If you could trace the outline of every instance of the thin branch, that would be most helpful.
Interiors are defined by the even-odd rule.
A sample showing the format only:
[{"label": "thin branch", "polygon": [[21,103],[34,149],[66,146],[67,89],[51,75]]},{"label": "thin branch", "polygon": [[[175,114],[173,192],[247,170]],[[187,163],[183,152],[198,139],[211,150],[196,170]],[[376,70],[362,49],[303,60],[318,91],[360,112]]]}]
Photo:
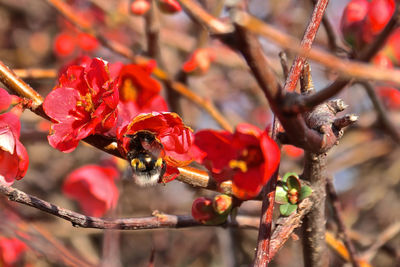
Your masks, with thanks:
[{"label": "thin branch", "polygon": [[376,239],[374,243],[370,246],[368,250],[367,250],[362,254],[361,258],[369,261],[373,259],[380,248],[386,244],[387,242],[395,237],[400,234],[400,222],[395,222],[388,227],[382,232],[379,235]]},{"label": "thin branch", "polygon": [[218,34],[232,32],[235,28],[229,23],[225,23],[219,20],[207,12],[200,6],[196,3],[190,0],[177,0],[182,6],[187,14],[195,21],[203,25],[212,34]]},{"label": "thin branch", "polygon": [[373,105],[378,116],[378,123],[380,123],[387,132],[389,135],[393,140],[394,141],[399,144],[400,142],[400,136],[399,132],[396,128],[396,127],[391,121],[388,116],[384,106],[379,98],[376,94],[375,90],[371,85],[370,83],[366,82],[360,82],[360,83],[365,89]]},{"label": "thin branch", "polygon": [[[325,13],[322,19],[322,23],[324,27],[325,31],[327,35],[328,41],[328,45],[330,49],[332,52],[336,52],[338,48],[336,40],[337,40],[337,37],[334,28],[330,22],[326,12]],[[311,2],[315,5],[317,2],[317,0],[311,0]]]},{"label": "thin branch", "polygon": [[151,6],[150,10],[146,13],[144,17],[145,21],[145,30],[147,45],[147,54],[152,58],[156,59],[156,60],[161,62],[160,45],[159,40],[160,24],[159,20],[157,7],[154,1],[151,1]]},{"label": "thin branch", "polygon": [[21,96],[29,99],[33,101],[32,109],[35,110],[40,106],[43,101],[43,98],[33,89],[27,84],[23,81],[11,70],[1,61],[0,62],[0,81],[10,89],[16,92]]},{"label": "thin branch", "polygon": [[57,71],[54,69],[44,69],[33,68],[29,69],[13,69],[13,71],[16,75],[17,76],[22,79],[52,79],[56,77],[57,77]]},{"label": "thin branch", "polygon": [[[389,69],[381,67],[371,66],[370,64],[362,63],[352,60],[344,60],[322,50],[317,48],[313,48],[309,51],[302,49],[297,39],[275,29],[271,26],[243,11],[237,11],[233,13],[232,18],[234,22],[254,33],[264,36],[274,43],[278,44],[284,48],[303,56],[305,56],[309,59],[317,62],[332,70],[338,71],[342,79],[347,78],[346,81],[352,77],[362,79],[392,82],[400,85],[400,69]],[[375,50],[370,51],[363,60],[368,61],[377,51],[375,47]],[[381,33],[386,35],[386,30]],[[338,93],[336,90],[334,94]]]},{"label": "thin branch", "polygon": [[[115,219],[106,219],[88,216],[66,209],[60,207],[36,197],[29,195],[22,191],[9,186],[5,184],[0,183],[0,194],[8,197],[10,201],[16,202],[38,209],[67,221],[71,222],[73,226],[85,228],[129,230],[154,229],[167,228],[182,228],[198,226],[204,226],[204,225],[194,220],[191,216],[183,215],[170,215],[156,212],[150,217]],[[244,228],[257,228],[248,224],[250,221],[248,217],[238,215],[235,222],[229,222],[223,226],[236,227],[240,227],[242,220]]]},{"label": "thin branch", "polygon": [[359,258],[353,244],[348,236],[348,232],[346,227],[343,221],[342,214],[342,209],[331,177],[330,176],[327,180],[326,188],[327,186],[327,192],[333,208],[333,214],[336,222],[338,226],[339,233],[343,240],[346,247],[348,251],[350,262],[352,263],[353,267],[360,267],[360,265],[358,259]]},{"label": "thin branch", "polygon": [[310,50],[313,42],[315,38],[326,9],[329,1],[327,0],[319,0],[315,6],[309,23],[305,32],[302,40],[300,45],[301,49],[305,54],[304,56],[296,56],[292,64],[289,74],[288,78],[286,80],[284,87],[284,92],[290,92],[294,91],[302,70],[303,69],[303,65],[306,59],[306,55]]}]

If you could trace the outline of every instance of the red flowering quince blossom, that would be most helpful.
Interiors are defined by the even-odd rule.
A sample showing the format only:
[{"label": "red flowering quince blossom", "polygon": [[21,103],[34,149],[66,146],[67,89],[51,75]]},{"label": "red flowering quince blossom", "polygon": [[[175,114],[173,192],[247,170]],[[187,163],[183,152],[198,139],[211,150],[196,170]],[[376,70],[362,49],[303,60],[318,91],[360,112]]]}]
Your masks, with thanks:
[{"label": "red flowering quince blossom", "polygon": [[68,175],[65,181],[62,189],[64,194],[71,198],[76,200],[80,205],[84,213],[88,215],[97,217],[102,216],[108,211],[116,206],[119,196],[119,192],[115,184],[115,179],[119,177],[118,171],[112,167],[103,167],[95,165],[87,165],[77,169]]},{"label": "red flowering quince blossom", "polygon": [[400,110],[400,93],[399,89],[391,87],[386,86],[380,86],[382,87],[377,87],[378,94],[381,98],[386,106],[390,109],[395,110]]},{"label": "red flowering quince blossom", "polygon": [[18,266],[15,264],[17,264],[22,255],[22,253],[26,251],[27,247],[25,243],[20,240],[16,238],[12,238],[0,237],[0,266],[5,267]]},{"label": "red flowering quince blossom", "polygon": [[216,56],[214,52],[211,49],[207,48],[202,48],[195,50],[190,56],[188,60],[183,64],[182,69],[183,71],[187,73],[198,74],[205,74],[208,70],[210,67],[212,62],[215,60]]},{"label": "red flowering quince blossom", "polygon": [[[0,182],[4,182],[9,185],[13,183],[15,179],[20,179],[25,176],[29,164],[29,160],[27,152],[25,148],[19,140],[20,136],[20,129],[21,127],[19,117],[11,111],[0,115]],[[4,89],[0,88],[0,95],[10,99],[8,100],[2,99],[0,105],[2,105],[1,110],[6,110],[7,103],[11,103],[11,97]]]},{"label": "red flowering quince blossom", "polygon": [[93,134],[104,134],[115,126],[117,118],[117,107],[119,99],[118,87],[119,79],[111,79],[108,69],[108,64],[104,61],[98,58],[94,58],[88,63],[81,65],[73,65],[68,67],[64,73],[60,76],[58,85],[54,89],[46,98],[43,104],[44,111],[53,121],[50,134],[48,138],[50,145],[59,150],[65,152],[70,152],[77,147],[79,140]]},{"label": "red flowering quince blossom", "polygon": [[395,9],[395,0],[374,0],[370,1],[366,0],[351,0],[344,10],[341,22],[341,30],[346,41],[356,49],[360,49],[366,44],[372,42],[377,35],[381,32],[388,22],[393,14]]},{"label": "red flowering quince blossom", "polygon": [[161,113],[157,112],[151,112],[153,113],[141,114],[136,117],[129,123],[117,129],[117,137],[119,150],[123,156],[126,156],[129,151],[130,145],[130,138],[126,135],[131,135],[144,130],[152,133],[158,142],[163,145],[162,157],[165,161],[167,165],[167,174],[175,174],[179,173],[177,167],[185,166],[192,162],[195,156],[192,147],[194,140],[193,130],[184,124],[178,114],[169,112],[165,112]]},{"label": "red flowering quince blossom", "polygon": [[[119,88],[119,96],[120,102],[118,106],[120,119],[119,122],[127,121],[132,119],[141,113],[148,113],[154,111],[161,112],[169,110],[166,102],[160,94],[161,86],[158,81],[151,77],[152,72],[156,66],[156,62],[151,59],[148,63],[142,64],[130,64],[120,67],[119,75],[121,79],[121,82]],[[115,64],[111,67],[115,67]]]},{"label": "red flowering quince blossom", "polygon": [[248,124],[239,124],[233,134],[226,131],[202,130],[195,134],[195,145],[207,155],[201,161],[210,171],[216,181],[220,183],[228,180],[232,180],[233,192],[235,196],[241,199],[249,199],[258,195],[262,188],[269,180],[271,176],[276,170],[280,161],[280,151],[277,145],[268,135],[266,131],[262,131],[256,127]]}]

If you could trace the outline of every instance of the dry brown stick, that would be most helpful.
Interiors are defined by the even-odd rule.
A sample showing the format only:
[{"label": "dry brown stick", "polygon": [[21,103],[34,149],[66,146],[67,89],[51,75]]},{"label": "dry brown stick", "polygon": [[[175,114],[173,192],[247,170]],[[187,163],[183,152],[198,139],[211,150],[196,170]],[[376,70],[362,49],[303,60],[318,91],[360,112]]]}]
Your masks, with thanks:
[{"label": "dry brown stick", "polygon": [[326,186],[330,201],[333,208],[333,214],[336,222],[338,226],[339,233],[343,240],[348,252],[350,261],[352,263],[353,267],[360,267],[360,265],[358,259],[359,258],[353,244],[348,236],[348,232],[346,227],[343,221],[342,214],[342,210],[332,179],[332,177],[328,177],[327,180]]},{"label": "dry brown stick", "polygon": [[391,122],[383,105],[381,101],[376,94],[375,90],[371,85],[370,83],[366,82],[360,82],[360,83],[365,89],[373,105],[378,116],[378,122],[382,125],[389,135],[393,140],[394,141],[399,144],[400,142],[400,135],[394,124]]},{"label": "dry brown stick", "polygon": [[[77,27],[83,31],[95,36],[104,46],[117,53],[137,63],[144,63],[148,61],[148,59],[141,56],[135,56],[130,49],[122,44],[106,38],[98,32],[95,28],[91,26],[89,22],[85,20],[74,12],[72,8],[62,1],[58,0],[45,0]],[[224,130],[232,131],[233,129],[229,122],[226,119],[216,108],[212,103],[196,95],[196,97],[191,97],[195,94],[188,89],[184,84],[173,81],[165,71],[159,68],[155,68],[153,72],[154,75],[165,83],[169,83],[174,90],[182,94],[190,100],[206,110],[217,122]]]},{"label": "dry brown stick", "polygon": [[295,90],[298,81],[302,70],[304,62],[305,62],[307,53],[310,51],[312,44],[315,38],[327,6],[329,1],[327,0],[319,0],[315,6],[309,23],[302,39],[300,46],[302,51],[303,51],[304,55],[296,56],[293,62],[287,79],[286,80],[283,91],[286,92],[291,92]]},{"label": "dry brown stick", "polygon": [[[130,230],[152,229],[165,228],[182,228],[198,226],[204,226],[195,220],[190,216],[184,215],[170,215],[157,212],[154,212],[152,217],[116,219],[105,219],[88,216],[66,209],[60,207],[36,197],[30,195],[20,190],[14,188],[0,182],[0,194],[7,196],[9,200],[23,204],[43,211],[50,214],[71,222],[73,226],[87,228],[107,229]],[[236,221],[237,222],[227,223],[226,226],[235,227],[239,227],[243,217],[243,227],[248,228],[257,228],[254,226],[249,225],[250,220],[245,216],[238,215]]]}]

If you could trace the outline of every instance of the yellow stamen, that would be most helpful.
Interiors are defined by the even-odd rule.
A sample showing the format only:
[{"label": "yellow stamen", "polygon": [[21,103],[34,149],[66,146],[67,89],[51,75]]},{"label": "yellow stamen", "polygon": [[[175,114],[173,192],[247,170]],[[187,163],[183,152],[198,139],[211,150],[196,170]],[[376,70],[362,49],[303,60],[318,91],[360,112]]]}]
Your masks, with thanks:
[{"label": "yellow stamen", "polygon": [[247,165],[245,161],[239,160],[231,160],[229,163],[229,167],[233,169],[236,168],[240,169],[243,172],[247,172]]}]

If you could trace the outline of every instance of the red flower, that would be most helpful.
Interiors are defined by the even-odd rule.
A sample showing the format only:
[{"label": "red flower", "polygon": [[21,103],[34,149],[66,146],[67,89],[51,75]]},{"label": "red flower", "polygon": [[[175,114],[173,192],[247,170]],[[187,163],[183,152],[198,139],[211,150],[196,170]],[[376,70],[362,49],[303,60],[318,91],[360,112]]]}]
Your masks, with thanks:
[{"label": "red flower", "polygon": [[372,41],[380,32],[386,25],[392,16],[394,12],[395,8],[395,4],[394,0],[372,0],[369,5],[368,12],[365,21],[363,31],[363,37],[364,41],[368,43]]},{"label": "red flower", "polygon": [[181,11],[182,8],[181,7],[179,3],[175,0],[158,0],[157,3],[157,4],[159,8],[163,13],[170,14],[174,14]]},{"label": "red flower", "polygon": [[197,49],[183,65],[182,67],[183,71],[188,73],[203,74],[207,72],[211,64],[215,59],[215,55],[212,50],[205,48],[200,48],[202,49]]},{"label": "red flower", "polygon": [[0,182],[4,182],[10,185],[14,182],[14,178],[18,180],[25,176],[29,164],[29,160],[27,152],[25,148],[19,140],[20,134],[20,124],[18,116],[10,112],[0,115]]},{"label": "red flower", "polygon": [[89,34],[85,33],[79,33],[76,38],[78,44],[81,49],[85,51],[89,52],[93,51],[97,49],[99,45],[99,43],[95,37]]},{"label": "red flower", "polygon": [[85,64],[80,66],[74,65],[69,67],[66,71],[59,79],[59,84],[46,98],[43,104],[44,111],[54,122],[51,129],[51,134],[48,136],[49,144],[63,152],[69,152],[75,149],[78,144],[79,140],[96,133],[102,134],[110,130],[115,125],[117,117],[117,106],[119,98],[117,89],[118,85],[118,80],[112,80],[108,72],[107,63],[100,59],[96,58],[91,60],[90,64]]},{"label": "red flower", "polygon": [[362,44],[362,38],[361,40],[362,31],[362,27],[364,23],[364,20],[367,14],[369,6],[368,0],[351,0],[347,5],[343,12],[341,20],[341,30],[345,40],[351,45],[356,48],[360,48]]},{"label": "red flower", "polygon": [[236,197],[243,199],[248,199],[257,196],[263,187],[268,181],[279,165],[280,157],[280,151],[277,145],[268,135],[266,131],[263,132],[254,126],[247,124],[238,125],[234,134],[224,131],[203,130],[196,133],[195,138],[195,145],[207,154],[202,162],[211,172],[216,181],[220,183],[227,180],[232,180],[233,184],[233,192]]},{"label": "red flower", "polygon": [[12,98],[6,90],[2,88],[0,88],[0,113],[7,111],[7,110],[10,106],[12,102]]},{"label": "red flower", "polygon": [[27,247],[25,243],[20,240],[16,238],[12,238],[0,237],[0,266],[4,267],[8,267],[17,266],[18,261],[21,257],[23,252],[26,251]]},{"label": "red flower", "polygon": [[144,130],[151,132],[159,143],[163,146],[163,150],[162,157],[168,166],[167,173],[179,173],[176,167],[180,167],[188,165],[193,159],[193,155],[191,150],[194,139],[194,137],[191,129],[184,125],[180,117],[175,113],[164,113],[152,112],[154,113],[141,114],[135,118],[128,124],[119,128],[117,131],[118,146],[122,155],[125,157],[130,150],[130,138],[126,135],[131,135]]},{"label": "red flower", "polygon": [[116,206],[119,195],[119,193],[114,181],[119,175],[118,171],[114,168],[110,167],[102,167],[95,165],[86,165],[70,173],[66,179],[63,186],[63,193],[69,197],[78,201],[84,213],[95,217],[103,216],[108,211]]},{"label": "red flower", "polygon": [[398,89],[390,87],[377,87],[378,93],[378,94],[382,99],[385,105],[390,109],[396,110],[400,110],[400,92]]},{"label": "red flower", "polygon": [[73,35],[69,34],[71,33],[61,32],[63,33],[58,34],[55,39],[53,48],[56,55],[61,57],[65,57],[69,56],[75,51],[76,47],[76,41]]},{"label": "red flower", "polygon": [[304,150],[295,146],[291,145],[284,145],[282,148],[282,149],[288,156],[293,158],[297,158],[301,157],[304,153]]},{"label": "red flower", "polygon": [[119,74],[121,78],[121,84],[119,88],[119,92],[120,102],[119,106],[120,122],[129,121],[141,113],[146,113],[154,111],[162,112],[163,111],[168,111],[167,104],[160,94],[161,86],[158,81],[152,78],[151,74],[156,65],[155,61],[151,61],[146,64],[131,64],[123,66],[120,71]]},{"label": "red flower", "polygon": [[204,224],[210,225],[214,225],[221,224],[225,222],[232,208],[232,197],[225,195],[217,195],[213,199],[202,197],[195,199],[192,205],[192,215],[194,219]]},{"label": "red flower", "polygon": [[150,4],[148,0],[133,0],[131,4],[131,12],[136,15],[142,15],[146,13],[150,8]]}]

